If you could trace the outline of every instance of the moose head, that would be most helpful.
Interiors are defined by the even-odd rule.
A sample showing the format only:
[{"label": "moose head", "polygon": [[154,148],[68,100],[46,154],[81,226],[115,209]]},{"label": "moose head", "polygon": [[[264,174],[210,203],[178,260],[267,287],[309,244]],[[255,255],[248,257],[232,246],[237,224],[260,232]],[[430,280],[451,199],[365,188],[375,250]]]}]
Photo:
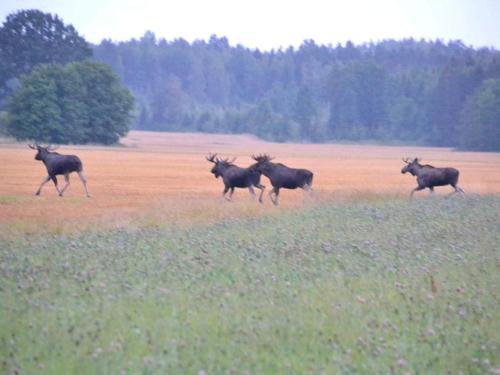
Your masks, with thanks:
[{"label": "moose head", "polygon": [[401,173],[404,174],[408,172],[413,175],[415,175],[415,168],[418,168],[420,160],[422,159],[416,158],[413,160],[412,160],[409,158],[403,158],[402,160],[407,164],[402,168]]},{"label": "moose head", "polygon": [[47,155],[48,154],[56,150],[58,148],[51,145],[49,145],[46,147],[39,145],[36,142],[32,144],[28,144],[29,149],[30,148],[38,151],[36,155],[35,156],[35,160],[44,160]]},{"label": "moose head", "polygon": [[228,167],[233,165],[233,163],[236,159],[236,157],[230,160],[228,158],[224,159],[219,159],[216,154],[211,154],[211,153],[205,158],[210,162],[215,164],[211,170],[211,173],[214,174],[215,178],[221,177],[223,173]]}]

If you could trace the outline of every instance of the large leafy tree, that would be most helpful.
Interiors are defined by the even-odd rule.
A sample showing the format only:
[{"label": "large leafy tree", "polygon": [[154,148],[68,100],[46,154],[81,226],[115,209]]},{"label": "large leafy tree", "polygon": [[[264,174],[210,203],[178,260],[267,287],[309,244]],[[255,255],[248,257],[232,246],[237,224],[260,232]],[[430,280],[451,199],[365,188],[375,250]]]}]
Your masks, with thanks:
[{"label": "large leafy tree", "polygon": [[8,114],[7,125],[7,133],[18,139],[34,139],[41,142],[62,143],[97,143],[110,144],[115,143],[128,132],[134,100],[132,96],[108,65],[91,61],[81,61],[62,66],[54,64],[42,65],[34,69],[31,74],[23,76],[20,86],[7,105]]},{"label": "large leafy tree", "polygon": [[57,63],[64,64],[69,62],[82,60],[92,57],[92,50],[89,44],[78,33],[72,25],[67,25],[56,15],[44,13],[38,10],[22,10],[8,15],[0,30],[0,85],[6,94],[6,82],[12,79],[17,78],[22,74],[29,73],[35,65],[46,63]]}]

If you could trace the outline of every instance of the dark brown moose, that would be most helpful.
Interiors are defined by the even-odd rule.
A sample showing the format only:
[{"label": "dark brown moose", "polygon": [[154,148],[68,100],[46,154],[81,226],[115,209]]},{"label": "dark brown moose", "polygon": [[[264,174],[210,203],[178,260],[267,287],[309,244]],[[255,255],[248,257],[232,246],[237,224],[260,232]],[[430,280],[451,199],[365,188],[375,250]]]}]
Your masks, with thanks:
[{"label": "dark brown moose", "polygon": [[[51,178],[60,197],[63,197],[64,192],[70,184],[69,177],[70,173],[77,172],[85,189],[86,196],[90,197],[87,188],[87,181],[83,171],[82,163],[78,156],[74,155],[63,155],[53,151],[55,148],[51,146],[43,147],[35,143],[36,144],[27,144],[30,148],[38,151],[34,158],[43,162],[46,167],[48,174],[43,181],[35,194],[40,195],[42,188]],[[57,175],[64,175],[65,181],[65,186],[60,190],[58,186]]]},{"label": "dark brown moose", "polygon": [[[230,201],[235,188],[248,188],[250,193],[255,197],[255,192],[253,186],[261,190],[259,197],[259,202],[262,203],[262,196],[265,189],[265,186],[260,183],[261,173],[254,165],[247,168],[242,168],[233,164],[236,158],[234,158],[230,161],[227,159],[221,159],[217,158],[217,154],[209,154],[206,158],[208,161],[215,164],[211,171],[212,174],[217,178],[222,177],[225,188],[224,187],[223,196],[225,199]],[[230,189],[229,197],[225,196]]]},{"label": "dark brown moose", "polygon": [[307,191],[311,191],[312,189],[313,173],[306,169],[300,169],[290,168],[280,163],[272,163],[273,158],[266,154],[255,156],[251,156],[257,163],[255,164],[259,171],[270,179],[273,188],[269,193],[271,201],[277,206],[280,188],[291,189],[301,188]]},{"label": "dark brown moose", "polygon": [[415,191],[419,191],[428,188],[432,194],[434,191],[434,187],[439,186],[451,185],[455,189],[454,193],[464,193],[464,191],[457,185],[459,177],[459,171],[454,168],[437,168],[430,165],[424,165],[420,164],[421,159],[415,158],[412,162],[407,158],[402,160],[407,164],[402,168],[401,173],[404,174],[407,172],[417,177],[418,186],[411,191],[410,198],[411,198]]}]

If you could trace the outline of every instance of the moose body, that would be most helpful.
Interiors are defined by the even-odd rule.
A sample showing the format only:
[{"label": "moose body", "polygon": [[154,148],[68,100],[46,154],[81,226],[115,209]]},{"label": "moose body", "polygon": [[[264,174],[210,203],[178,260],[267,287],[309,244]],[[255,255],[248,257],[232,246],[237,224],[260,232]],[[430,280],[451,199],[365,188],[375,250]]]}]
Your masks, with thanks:
[{"label": "moose body", "polygon": [[[43,147],[36,144],[34,145],[28,145],[29,147],[38,151],[38,152],[35,156],[35,160],[39,160],[43,162],[47,170],[48,175],[42,182],[35,195],[40,195],[43,187],[48,181],[52,180],[59,195],[62,197],[65,191],[70,185],[69,175],[73,172],[77,172],[84,187],[87,197],[90,197],[86,186],[87,181],[83,171],[83,166],[79,157],[75,155],[63,155],[53,151],[53,148],[49,147]],[[60,190],[58,186],[57,175],[63,175],[65,179],[65,186]]]},{"label": "moose body", "polygon": [[288,167],[281,163],[271,163],[272,158],[268,155],[264,155],[252,156],[253,159],[258,162],[255,165],[262,174],[269,178],[273,187],[269,194],[271,200],[276,206],[278,203],[279,192],[281,188],[292,189],[301,188],[307,191],[312,190],[313,173],[306,169],[297,169]]},{"label": "moose body", "polygon": [[454,192],[463,193],[465,192],[458,186],[459,172],[456,168],[437,168],[430,165],[423,165],[419,163],[421,159],[415,158],[412,162],[408,161],[408,159],[403,159],[403,161],[408,164],[402,168],[401,173],[404,174],[408,172],[417,178],[417,182],[418,186],[411,191],[410,198],[411,198],[415,191],[419,191],[428,188],[432,194],[434,191],[434,187],[450,185],[454,188]]},{"label": "moose body", "polygon": [[[212,174],[217,178],[222,177],[223,182],[225,187],[223,193],[223,197],[230,201],[235,188],[248,188],[250,193],[255,197],[255,192],[253,187],[260,189],[259,202],[262,203],[262,196],[265,189],[264,185],[260,184],[261,172],[253,166],[246,168],[239,167],[233,164],[234,160],[230,161],[226,159],[218,159],[215,154],[213,155],[209,155],[206,159],[215,164],[211,171]],[[225,195],[229,192],[229,198]]]}]

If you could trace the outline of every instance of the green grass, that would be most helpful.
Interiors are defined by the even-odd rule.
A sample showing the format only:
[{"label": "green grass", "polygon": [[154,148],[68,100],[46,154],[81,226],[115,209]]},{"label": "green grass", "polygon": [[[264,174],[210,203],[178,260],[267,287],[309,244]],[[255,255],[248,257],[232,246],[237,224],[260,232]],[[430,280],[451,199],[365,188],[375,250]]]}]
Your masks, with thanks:
[{"label": "green grass", "polygon": [[[204,228],[180,229],[145,229],[87,232],[71,236],[31,236],[0,242],[0,371],[8,373],[35,374],[246,374],[358,373],[363,374],[489,374],[500,369],[500,197],[456,197],[449,199],[439,197],[412,201],[398,200],[325,206],[254,219],[224,222]],[[436,282],[438,292],[431,292],[431,274]]]}]

